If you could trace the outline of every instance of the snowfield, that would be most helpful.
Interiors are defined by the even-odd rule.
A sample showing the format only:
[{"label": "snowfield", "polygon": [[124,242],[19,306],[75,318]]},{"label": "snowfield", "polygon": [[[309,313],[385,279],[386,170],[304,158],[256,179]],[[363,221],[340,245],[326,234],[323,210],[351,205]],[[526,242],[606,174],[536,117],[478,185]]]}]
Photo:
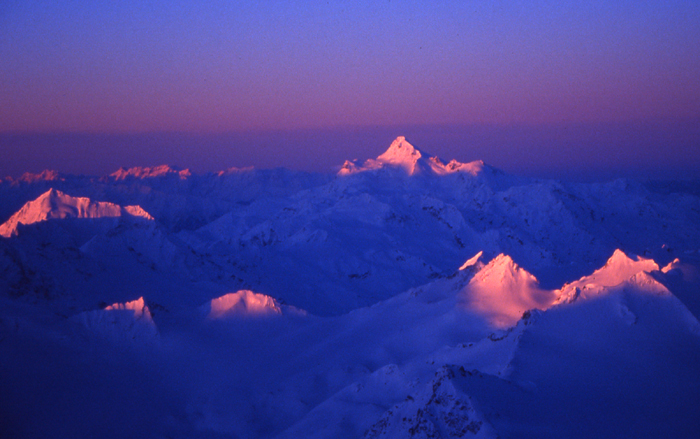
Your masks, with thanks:
[{"label": "snowfield", "polygon": [[122,169],[106,177],[69,176],[52,171],[0,181],[0,436],[11,438],[141,437],[146,438],[591,438],[700,438],[700,199],[695,192],[669,185],[622,180],[591,184],[521,178],[504,173],[479,161],[464,163],[431,157],[400,136],[378,158],[344,163],[335,176],[286,170],[232,169],[204,176],[166,166]]}]

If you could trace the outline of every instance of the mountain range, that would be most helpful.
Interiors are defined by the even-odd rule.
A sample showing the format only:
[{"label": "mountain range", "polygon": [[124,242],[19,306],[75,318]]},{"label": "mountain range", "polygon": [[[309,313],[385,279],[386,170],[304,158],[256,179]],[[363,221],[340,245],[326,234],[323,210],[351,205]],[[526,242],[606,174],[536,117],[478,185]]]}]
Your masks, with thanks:
[{"label": "mountain range", "polygon": [[464,163],[432,157],[399,136],[381,156],[361,162],[346,161],[335,175],[245,168],[201,175],[167,166],[123,169],[104,177],[66,175],[53,171],[0,181],[0,371],[0,429],[9,437],[200,437],[225,438],[344,437],[695,437],[700,431],[700,281],[700,198],[685,186],[624,180],[587,184],[512,176],[479,161]]}]

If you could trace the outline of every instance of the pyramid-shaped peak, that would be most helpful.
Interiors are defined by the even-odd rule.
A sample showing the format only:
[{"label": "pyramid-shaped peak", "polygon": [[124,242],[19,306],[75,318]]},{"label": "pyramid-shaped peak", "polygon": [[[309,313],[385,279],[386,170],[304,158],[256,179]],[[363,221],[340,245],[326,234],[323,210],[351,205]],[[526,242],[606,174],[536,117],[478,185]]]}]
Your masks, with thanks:
[{"label": "pyramid-shaped peak", "polygon": [[478,272],[477,277],[482,281],[497,282],[501,283],[508,282],[517,282],[524,281],[538,283],[536,277],[521,267],[508,255],[501,253],[493,259]]},{"label": "pyramid-shaped peak", "polygon": [[633,259],[628,256],[625,252],[620,249],[616,249],[613,253],[613,255],[608,259],[607,264],[623,263],[632,262],[633,262]]},{"label": "pyramid-shaped peak", "polygon": [[659,270],[658,265],[653,260],[644,258],[637,256],[633,258],[629,256],[620,249],[616,249],[613,254],[608,260],[605,265],[601,270],[613,270],[620,271],[635,270],[633,274],[640,271],[652,271]]},{"label": "pyramid-shaped peak", "polygon": [[410,175],[411,175],[418,171],[417,163],[423,156],[422,152],[416,148],[406,140],[404,136],[399,136],[394,140],[386,151],[377,158],[377,162],[384,164],[402,168]]},{"label": "pyramid-shaped peak", "polygon": [[555,296],[553,291],[542,289],[534,275],[517,265],[510,256],[501,253],[480,270],[460,292],[460,299],[464,307],[483,316],[497,327],[505,328],[514,325],[522,316],[525,311],[535,308],[540,309],[546,309],[553,303]]},{"label": "pyramid-shaped peak", "polygon": [[65,195],[64,193],[54,188],[50,188],[50,189],[43,193],[38,197],[37,196],[37,200],[60,197]]},{"label": "pyramid-shaped peak", "polygon": [[398,136],[390,145],[386,152],[378,157],[386,156],[407,155],[421,157],[421,153],[418,149],[408,142],[404,136]]},{"label": "pyramid-shaped peak", "polygon": [[39,200],[43,199],[54,200],[63,200],[76,199],[80,197],[73,197],[59,190],[54,188],[50,188],[49,190],[45,192],[36,199]]},{"label": "pyramid-shaped peak", "polygon": [[515,270],[519,269],[519,267],[512,258],[508,255],[501,253],[493,259],[487,264],[487,267],[496,268],[502,268],[506,269]]},{"label": "pyramid-shaped peak", "polygon": [[50,189],[39,196],[33,203],[39,208],[42,213],[49,214],[53,210],[57,209],[57,206],[61,204],[62,201],[73,198],[66,194],[54,188],[50,188]]}]

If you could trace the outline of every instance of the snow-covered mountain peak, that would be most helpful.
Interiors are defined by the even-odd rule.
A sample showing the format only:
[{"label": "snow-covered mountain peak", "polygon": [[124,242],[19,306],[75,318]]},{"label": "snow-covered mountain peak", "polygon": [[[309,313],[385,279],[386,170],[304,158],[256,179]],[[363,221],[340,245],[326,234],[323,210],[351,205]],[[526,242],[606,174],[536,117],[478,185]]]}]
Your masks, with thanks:
[{"label": "snow-covered mountain peak", "polygon": [[552,291],[541,289],[535,276],[517,265],[510,256],[501,253],[476,273],[469,283],[460,293],[462,303],[465,308],[485,317],[494,326],[502,328],[513,326],[522,316],[524,312],[534,308],[545,309],[552,305],[556,294]]},{"label": "snow-covered mountain peak", "polygon": [[660,269],[654,260],[637,256],[633,259],[618,248],[608,260],[605,265],[591,274],[583,277],[577,281],[564,285],[558,293],[559,297],[556,303],[570,303],[581,297],[594,297],[624,283],[636,285],[638,290],[644,290],[643,286],[654,284],[651,290],[658,291],[657,283],[649,273]]},{"label": "snow-covered mountain peak", "polygon": [[362,165],[358,165],[356,161],[345,161],[337,175],[343,176],[368,171],[382,169],[398,169],[410,176],[419,175],[444,175],[458,173],[466,173],[476,177],[482,172],[485,166],[482,160],[466,163],[462,163],[454,159],[446,164],[438,157],[428,155],[408,142],[405,137],[399,136],[394,140],[386,151],[375,159],[366,160]]},{"label": "snow-covered mountain peak", "polygon": [[434,166],[433,162],[439,163],[439,166],[445,166],[436,157],[428,159],[422,152],[407,141],[404,136],[398,136],[391,144],[387,150],[375,159],[366,160],[363,165],[358,165],[353,161],[345,161],[338,174],[342,176],[367,171],[382,169],[399,169],[411,176],[428,171]]},{"label": "snow-covered mountain peak", "polygon": [[271,297],[248,290],[241,290],[211,300],[203,309],[206,314],[208,319],[215,320],[238,316],[261,316],[278,315],[282,313],[279,303]]},{"label": "snow-covered mountain peak", "polygon": [[644,258],[637,256],[634,259],[630,257],[621,250],[617,249],[602,268],[596,270],[593,274],[581,278],[577,283],[593,284],[604,287],[615,286],[625,281],[634,275],[641,272],[659,271],[659,267],[654,260]]},{"label": "snow-covered mountain peak", "polygon": [[606,267],[607,266],[613,265],[628,264],[634,260],[631,258],[620,249],[616,249],[606,263]]},{"label": "snow-covered mountain peak", "polygon": [[519,278],[531,280],[537,282],[535,276],[523,269],[508,255],[501,253],[493,259],[480,270],[478,274],[479,278],[483,280],[492,279],[496,279],[501,281]]},{"label": "snow-covered mountain peak", "polygon": [[17,234],[17,229],[20,224],[27,225],[52,219],[79,218],[97,218],[131,216],[153,221],[151,216],[139,206],[121,206],[107,202],[96,202],[84,197],[73,197],[55,189],[51,188],[36,199],[28,202],[8,220],[0,226],[0,236],[9,237]]},{"label": "snow-covered mountain peak", "polygon": [[417,171],[416,165],[423,156],[421,152],[406,140],[404,136],[399,136],[393,141],[388,149],[375,160],[380,163],[402,168],[410,175],[411,175]]}]

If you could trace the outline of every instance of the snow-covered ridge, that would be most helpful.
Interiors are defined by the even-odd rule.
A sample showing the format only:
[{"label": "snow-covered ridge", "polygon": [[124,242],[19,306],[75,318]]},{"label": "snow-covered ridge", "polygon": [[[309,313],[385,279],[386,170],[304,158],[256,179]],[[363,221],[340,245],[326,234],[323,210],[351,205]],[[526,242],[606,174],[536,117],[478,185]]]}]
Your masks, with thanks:
[{"label": "snow-covered ridge", "polygon": [[475,176],[482,172],[484,164],[481,160],[468,163],[463,163],[453,160],[446,164],[436,156],[429,156],[408,142],[402,135],[394,140],[386,151],[375,159],[370,159],[359,165],[350,161],[345,162],[337,174],[341,176],[350,175],[355,173],[387,168],[400,169],[410,176],[422,174],[444,175],[454,173],[467,173]]},{"label": "snow-covered ridge", "polygon": [[617,249],[602,268],[596,271],[591,275],[584,279],[590,282],[594,282],[602,286],[613,286],[627,279],[633,275],[643,271],[649,272],[659,270],[659,267],[654,260],[643,258],[639,256],[631,257],[626,254],[621,250]]},{"label": "snow-covered ridge", "polygon": [[65,175],[54,170],[45,170],[37,174],[26,172],[16,181],[26,183],[34,183],[42,181],[61,181],[65,180]]},{"label": "snow-covered ridge", "polygon": [[124,303],[116,303],[106,307],[104,310],[107,311],[119,310],[124,311],[132,311],[133,315],[136,320],[141,320],[153,324],[152,316],[148,307],[145,302],[144,298],[141,297],[133,301]]},{"label": "snow-covered ridge", "polygon": [[479,251],[476,255],[466,261],[465,262],[461,267],[460,265],[459,271],[462,271],[467,269],[470,267],[475,267],[479,269],[483,268],[483,263],[481,259],[483,255],[483,251]]},{"label": "snow-covered ridge", "polygon": [[576,300],[581,296],[586,297],[594,296],[623,283],[636,276],[660,270],[659,266],[653,259],[646,259],[639,256],[631,258],[618,248],[608,260],[605,265],[591,274],[583,277],[576,281],[563,286],[558,294],[559,296],[558,302],[570,302]]},{"label": "snow-covered ridge", "polygon": [[167,165],[159,165],[161,166],[149,167],[133,167],[128,169],[124,168],[119,169],[110,175],[114,180],[124,180],[128,178],[144,179],[160,177],[172,175],[184,180],[192,176],[192,174],[189,169],[179,170]]},{"label": "snow-covered ridge", "polygon": [[52,188],[34,200],[27,203],[7,221],[0,226],[0,235],[7,238],[17,234],[18,225],[27,225],[54,219],[77,218],[104,218],[130,216],[152,221],[154,219],[144,210],[138,206],[121,206],[107,202],[96,202],[84,197],[73,197]]},{"label": "snow-covered ridge", "polygon": [[[604,266],[574,282],[563,285],[560,289],[551,290],[542,288],[535,276],[516,264],[510,256],[503,254],[498,255],[486,264],[480,261],[482,252],[469,259],[449,281],[455,284],[458,290],[457,301],[460,307],[484,318],[494,327],[503,329],[514,326],[525,312],[534,309],[545,310],[557,305],[575,302],[580,299],[587,299],[624,289],[657,295],[671,295],[669,291],[649,274],[661,270],[654,260],[639,257],[631,258],[618,248]],[[438,281],[433,285],[441,285],[442,281]],[[444,284],[441,288],[449,290]]]},{"label": "snow-covered ridge", "polygon": [[234,174],[249,173],[255,171],[255,168],[252,166],[248,166],[246,167],[231,167],[224,170],[218,172],[216,175],[222,177],[220,176],[225,176]]}]

